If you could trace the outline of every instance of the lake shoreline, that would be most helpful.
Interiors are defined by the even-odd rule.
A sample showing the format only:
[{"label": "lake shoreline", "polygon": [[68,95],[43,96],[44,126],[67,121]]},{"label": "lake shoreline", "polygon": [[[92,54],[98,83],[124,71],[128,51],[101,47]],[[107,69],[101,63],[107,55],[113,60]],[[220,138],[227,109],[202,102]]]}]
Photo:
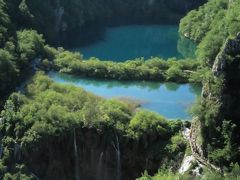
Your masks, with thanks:
[{"label": "lake shoreline", "polygon": [[58,83],[67,85],[71,85],[85,89],[87,91],[97,95],[104,98],[111,99],[118,99],[122,97],[126,98],[128,100],[136,100],[139,102],[145,102],[141,103],[141,108],[150,110],[160,114],[164,116],[169,119],[175,119],[190,120],[191,117],[186,111],[194,102],[197,96],[201,95],[201,87],[197,85],[186,84],[166,83],[143,81],[130,81],[104,80],[97,79],[91,78],[86,78],[54,72],[50,71],[48,75],[52,80]]}]

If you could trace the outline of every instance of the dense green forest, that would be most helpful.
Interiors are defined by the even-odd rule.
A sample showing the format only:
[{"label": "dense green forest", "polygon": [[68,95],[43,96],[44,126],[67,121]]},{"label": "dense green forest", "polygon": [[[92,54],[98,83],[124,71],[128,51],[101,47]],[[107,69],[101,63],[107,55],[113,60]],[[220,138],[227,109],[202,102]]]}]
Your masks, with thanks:
[{"label": "dense green forest", "polygon": [[18,28],[13,19],[14,18],[11,14],[13,10],[10,5],[6,4],[6,2],[1,0],[0,3],[0,53],[0,78],[1,86],[0,88],[1,100],[10,92],[14,90],[16,86],[20,83],[20,80],[29,74],[31,63],[32,60],[42,53],[44,44],[44,40],[43,37],[33,30],[26,30],[16,29]]},{"label": "dense green forest", "polygon": [[[76,128],[79,136],[83,136],[88,133],[95,132],[99,137],[106,136],[110,139],[113,133],[117,134],[121,141],[125,147],[122,153],[127,152],[126,162],[122,166],[131,166],[130,161],[144,162],[144,156],[138,147],[143,146],[146,151],[152,151],[153,161],[153,167],[149,168],[158,168],[158,164],[161,162],[168,166],[177,164],[174,160],[177,156],[181,157],[186,147],[186,143],[178,132],[181,128],[181,121],[168,121],[163,117],[154,113],[143,110],[137,110],[131,103],[115,100],[106,100],[89,93],[81,89],[69,86],[65,86],[54,83],[46,76],[39,72],[32,80],[27,89],[26,96],[21,94],[12,94],[8,101],[6,102],[5,109],[2,113],[4,124],[1,125],[1,132],[4,136],[1,141],[4,148],[0,169],[1,174],[5,174],[4,179],[24,177],[30,179],[34,175],[27,169],[33,169],[45,179],[60,179],[64,177],[67,179],[73,179],[74,172],[72,172],[71,164],[65,164],[67,155],[71,154],[72,141],[71,134]],[[93,137],[85,142],[80,138],[79,141],[82,145],[86,143],[86,148],[94,148],[92,144],[101,151],[101,144],[104,143],[104,138],[98,138],[100,142],[94,142],[97,140]],[[61,152],[66,154],[60,156],[49,153],[56,150],[61,147]],[[65,141],[69,138],[67,148],[60,144]],[[142,157],[130,157],[134,153],[140,153]],[[145,170],[141,167],[136,167],[136,171]],[[145,138],[150,138],[151,142],[144,142]],[[21,146],[21,151],[16,151],[17,146]],[[155,150],[156,147],[161,147],[161,152]],[[62,171],[69,171],[65,174],[58,174]],[[126,176],[133,176],[133,173],[129,172]],[[162,152],[165,156],[159,156]],[[46,154],[42,154],[43,149]],[[44,161],[39,162],[40,158]],[[74,158],[70,155],[69,158]],[[107,147],[111,145],[106,144]]]},{"label": "dense green forest", "polygon": [[[185,0],[181,2],[174,0],[168,1],[142,0],[138,1],[128,0],[72,0],[68,1],[64,0],[33,1],[29,0],[0,0],[0,109],[2,109],[0,117],[0,179],[8,180],[13,179],[75,179],[78,175],[76,158],[81,158],[81,172],[88,179],[95,179],[99,164],[90,162],[98,162],[100,157],[104,157],[105,168],[110,179],[116,176],[120,177],[119,168],[124,172],[120,175],[122,179],[158,180],[165,179],[202,179],[239,179],[240,173],[240,146],[239,137],[240,125],[239,121],[240,113],[240,91],[239,87],[240,69],[240,2],[236,0],[211,0],[199,7],[204,1],[197,1]],[[182,134],[183,126],[189,127],[190,123],[178,120],[172,121],[158,114],[138,108],[138,104],[127,100],[111,99],[104,99],[77,87],[56,84],[43,73],[51,70],[66,73],[95,78],[123,80],[148,80],[165,82],[169,81],[181,83],[193,82],[203,84],[203,90],[201,98],[191,109],[194,119],[191,126],[191,135],[197,145],[195,152]],[[166,60],[156,57],[145,60],[141,58],[119,63],[111,61],[102,61],[96,58],[86,59],[79,53],[74,53],[56,47],[60,45],[70,46],[77,42],[81,44],[89,43],[100,38],[105,27],[127,24],[167,24],[178,23],[181,18],[179,32],[184,36],[194,41],[198,44],[195,58],[178,60],[174,58]],[[177,173],[185,156],[191,154],[191,150],[203,159],[219,168],[217,172],[207,166],[201,169],[202,176],[194,176],[193,171],[201,163],[196,161],[185,174]],[[122,164],[113,164],[112,159],[119,163],[120,151]],[[35,73],[36,64],[41,71]],[[73,37],[76,33],[80,34],[79,38]],[[181,19],[188,11],[190,11],[185,17]]]},{"label": "dense green forest", "polygon": [[204,61],[207,65],[212,66],[216,57],[224,43],[228,37],[236,37],[236,36],[240,29],[239,20],[240,22],[240,13],[239,15],[240,2],[236,0],[212,0],[207,3],[199,8],[198,10],[194,10],[190,12],[187,16],[182,19],[180,25],[180,32],[187,37],[199,43],[198,48],[196,53],[198,58]]}]

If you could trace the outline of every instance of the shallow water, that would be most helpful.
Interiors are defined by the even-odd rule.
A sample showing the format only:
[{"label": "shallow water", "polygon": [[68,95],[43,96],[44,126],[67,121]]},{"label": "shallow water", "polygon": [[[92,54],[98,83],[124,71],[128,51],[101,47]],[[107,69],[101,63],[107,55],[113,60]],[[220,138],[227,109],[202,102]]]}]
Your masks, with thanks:
[{"label": "shallow water", "polygon": [[149,58],[153,56],[155,57],[157,56],[166,59],[172,57],[180,58],[187,57],[193,57],[195,52],[196,46],[194,43],[187,39],[179,36],[178,30],[178,26],[174,25],[134,25],[130,26],[124,26],[109,28],[107,28],[103,38],[101,41],[96,42],[84,47],[76,47],[70,50],[81,52],[84,56],[87,59],[91,57],[96,57],[102,60],[106,60],[123,61],[140,57]]},{"label": "shallow water", "polygon": [[156,112],[170,119],[179,119],[190,120],[191,118],[188,112],[188,108],[192,105],[201,91],[201,87],[197,85],[185,84],[181,85],[174,83],[145,82],[133,81],[130,82],[126,81],[100,80],[85,78],[69,75],[52,72],[50,72],[48,76],[56,82],[66,84],[71,84],[75,86],[81,87],[88,91],[100,96],[107,98],[121,98],[133,100],[141,103],[143,109],[144,108]]}]

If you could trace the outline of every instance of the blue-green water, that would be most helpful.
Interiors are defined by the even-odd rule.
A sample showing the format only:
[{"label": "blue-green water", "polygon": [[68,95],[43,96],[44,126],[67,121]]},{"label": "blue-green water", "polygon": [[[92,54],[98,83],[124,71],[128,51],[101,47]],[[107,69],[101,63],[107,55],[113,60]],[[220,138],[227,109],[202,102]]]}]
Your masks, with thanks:
[{"label": "blue-green water", "polygon": [[141,103],[142,107],[143,108],[159,113],[170,119],[189,119],[191,118],[187,110],[194,102],[201,91],[201,87],[199,86],[188,84],[181,85],[174,83],[143,82],[139,82],[133,81],[129,82],[125,81],[97,80],[93,79],[83,78],[75,76],[63,74],[58,73],[50,72],[48,76],[56,82],[66,84],[71,84],[76,86],[81,87],[88,91],[100,96],[107,98],[122,98],[131,100],[131,99]]},{"label": "blue-green water", "polygon": [[157,56],[166,59],[172,57],[182,58],[185,57],[190,57],[194,56],[196,46],[194,43],[187,39],[179,36],[178,30],[178,26],[170,25],[149,25],[145,26],[136,25],[132,26],[123,26],[119,27],[107,28],[104,36],[102,40],[89,45],[84,47],[77,47],[71,50],[78,51],[84,55],[84,58],[96,57],[102,60],[106,60],[123,61],[140,57],[149,58],[153,56]]}]

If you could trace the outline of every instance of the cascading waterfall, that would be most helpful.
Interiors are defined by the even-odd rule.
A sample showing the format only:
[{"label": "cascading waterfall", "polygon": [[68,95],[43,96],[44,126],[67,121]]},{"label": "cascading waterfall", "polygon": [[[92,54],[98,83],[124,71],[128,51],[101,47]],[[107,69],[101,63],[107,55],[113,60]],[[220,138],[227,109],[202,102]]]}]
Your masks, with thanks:
[{"label": "cascading waterfall", "polygon": [[117,160],[117,180],[121,180],[122,179],[121,175],[122,177],[121,172],[121,156],[119,142],[118,136],[115,134],[116,138],[116,146],[113,141],[113,146],[116,152]]},{"label": "cascading waterfall", "polygon": [[16,142],[15,141],[14,150],[14,157],[16,161],[19,161],[21,157],[20,150],[20,145]]},{"label": "cascading waterfall", "polygon": [[151,7],[155,2],[155,0],[149,0],[148,3]]},{"label": "cascading waterfall", "polygon": [[0,144],[0,160],[2,158],[3,152],[3,146],[1,142]]},{"label": "cascading waterfall", "polygon": [[64,7],[63,8],[60,4],[60,0],[58,0],[56,1],[57,5],[57,8],[55,10],[56,21],[55,25],[56,23],[55,27],[56,31],[58,34],[58,38],[57,42],[60,47],[61,41],[61,37],[62,23],[62,19],[65,12]]},{"label": "cascading waterfall", "polygon": [[[0,135],[0,160],[2,158],[3,152],[4,146],[3,148],[2,140],[3,136],[1,132]],[[1,117],[0,119],[0,123],[2,121]]]},{"label": "cascading waterfall", "polygon": [[36,180],[41,180],[33,173],[31,173],[32,175],[35,179]]},{"label": "cascading waterfall", "polygon": [[101,152],[98,163],[97,170],[97,175],[96,173],[97,177],[96,175],[96,180],[102,180],[103,179],[102,176],[102,172],[103,158],[104,152]]},{"label": "cascading waterfall", "polygon": [[76,136],[75,127],[73,132],[74,136],[74,151],[75,165],[75,178],[76,180],[80,180],[80,173],[79,168],[80,170],[79,165],[78,149],[76,140]]}]

